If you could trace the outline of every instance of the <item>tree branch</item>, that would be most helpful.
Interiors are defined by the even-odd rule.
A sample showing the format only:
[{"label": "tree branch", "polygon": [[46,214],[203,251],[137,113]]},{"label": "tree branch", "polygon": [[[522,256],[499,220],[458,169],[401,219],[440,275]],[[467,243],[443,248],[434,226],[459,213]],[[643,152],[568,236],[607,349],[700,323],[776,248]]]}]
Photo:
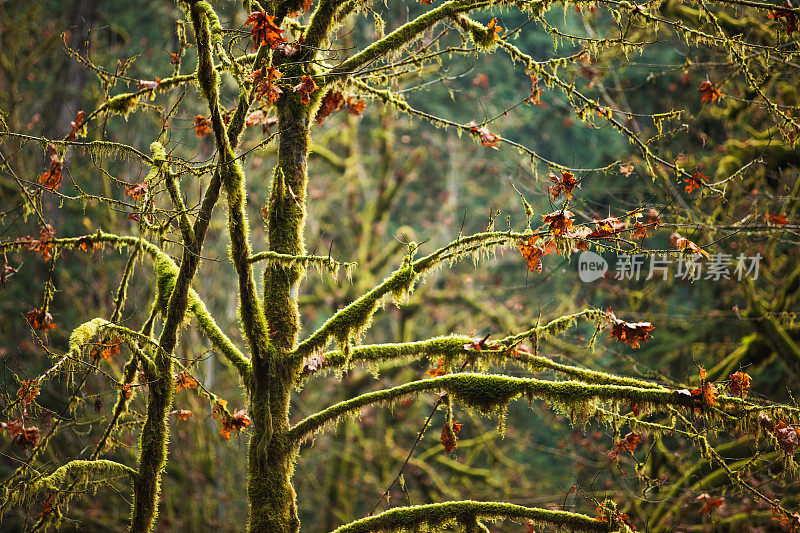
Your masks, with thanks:
[{"label": "tree branch", "polygon": [[[425,257],[412,262],[411,255],[407,256],[401,267],[377,286],[334,314],[315,332],[300,344],[293,353],[295,357],[302,358],[317,350],[323,350],[331,338],[335,338],[344,345],[353,337],[357,337],[366,329],[382,298],[391,292],[398,299],[410,292],[418,276],[448,261],[453,262],[466,255],[472,254],[478,256],[527,238],[545,233],[522,234],[510,232],[486,232],[459,239]],[[410,243],[411,253],[416,249],[416,244]]]},{"label": "tree branch", "polygon": [[362,533],[380,531],[416,530],[423,525],[436,529],[453,524],[466,526],[478,519],[508,519],[518,521],[529,520],[540,526],[554,526],[571,530],[604,532],[613,530],[612,525],[585,515],[569,512],[525,507],[508,503],[467,501],[458,501],[397,508],[385,512],[375,516],[362,519],[340,527],[332,533]]},{"label": "tree branch", "polygon": [[323,78],[323,85],[327,85],[346,77],[354,72],[359,68],[370,62],[385,56],[391,52],[399,49],[413,40],[423,32],[432,27],[438,22],[454,15],[490,5],[489,1],[463,0],[452,0],[421,15],[415,19],[401,26],[383,38],[377,41],[360,52],[331,69]]},{"label": "tree branch", "polygon": [[[617,385],[588,384],[576,381],[550,381],[533,378],[518,378],[506,376],[469,373],[458,373],[435,378],[410,382],[393,388],[367,393],[352,399],[338,403],[303,420],[293,427],[289,433],[290,438],[298,443],[325,426],[345,416],[354,414],[369,405],[394,401],[402,397],[426,391],[439,391],[451,394],[456,401],[485,413],[490,413],[502,408],[515,398],[524,394],[528,399],[539,398],[562,405],[581,416],[588,418],[592,413],[591,401],[625,401],[655,408],[668,405],[690,407],[701,407],[703,403],[689,394],[677,391]],[[737,398],[719,396],[717,400],[720,409],[729,406],[743,406],[744,402]]]}]

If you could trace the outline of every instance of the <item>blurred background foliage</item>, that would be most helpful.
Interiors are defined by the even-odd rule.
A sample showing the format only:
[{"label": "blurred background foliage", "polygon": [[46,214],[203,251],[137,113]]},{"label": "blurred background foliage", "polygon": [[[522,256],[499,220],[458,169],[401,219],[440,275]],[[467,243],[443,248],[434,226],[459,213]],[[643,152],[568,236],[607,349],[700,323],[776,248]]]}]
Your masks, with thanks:
[{"label": "blurred background foliage", "polygon": [[[585,172],[570,208],[583,221],[654,207],[668,226],[648,236],[646,248],[665,249],[674,228],[713,252],[764,256],[758,281],[614,280],[580,283],[573,258],[548,256],[542,274],[530,273],[515,249],[476,265],[460,263],[430,276],[401,308],[388,303],[363,342],[415,340],[450,333],[500,336],[590,306],[613,309],[622,319],[655,323],[653,339],[636,351],[601,334],[595,350],[588,347],[593,324],[572,327],[563,337],[542,339],[539,351],[560,361],[662,380],[665,384],[696,383],[700,365],[717,381],[740,369],[753,375],[753,393],[792,403],[799,391],[798,250],[796,232],[751,233],[723,229],[771,213],[787,213],[797,223],[798,154],[773,137],[763,112],[736,82],[725,58],[649,28],[632,28],[629,37],[655,41],[645,54],[627,57],[611,52],[568,65],[563,71],[582,89],[606,104],[631,113],[626,125],[646,136],[656,132],[649,114],[685,108],[681,119],[666,121],[654,146],[666,159],[719,178],[749,164],[724,197],[688,193],[667,173],[653,181],[640,171],[635,150],[599,119],[595,128],[576,119],[560,95],[543,87],[542,106],[526,102],[532,83],[521,67],[495,55],[452,58],[441,68],[409,73],[403,91],[414,108],[461,123],[493,119],[491,131],[524,144],[550,159],[576,168],[632,163],[635,172]],[[351,278],[311,274],[299,299],[306,332],[397,267],[412,239],[427,253],[463,233],[527,225],[518,190],[541,215],[556,210],[548,195],[547,169],[509,147],[493,150],[420,119],[408,119],[370,99],[362,119],[339,112],[315,129],[309,195],[311,208],[306,238],[310,252],[360,264]],[[688,530],[776,527],[769,515],[701,463],[688,442],[648,437],[635,457],[609,458],[613,427],[571,427],[564,414],[515,402],[502,423],[466,411],[456,414],[463,425],[458,450],[447,456],[438,438],[445,415],[439,411],[390,495],[390,504],[465,499],[498,499],[526,505],[554,504],[566,509],[593,510],[588,494],[613,497],[638,526],[655,517],[680,518]],[[11,132],[62,137],[79,109],[89,110],[106,96],[170,73],[170,53],[178,50],[174,22],[182,13],[165,1],[39,0],[32,2],[0,1],[0,107]],[[302,453],[295,477],[304,531],[327,531],[369,512],[397,473],[436,399],[422,397],[387,408],[368,409],[357,419],[319,437]],[[0,294],[0,380],[6,402],[15,396],[19,380],[40,374],[49,364],[31,333],[24,313],[41,304],[46,279],[57,288],[51,309],[58,326],[43,339],[52,350],[63,350],[72,327],[110,310],[128,251],[109,249],[63,253],[51,264],[32,254],[10,254],[9,262],[20,270]],[[206,402],[189,390],[176,396],[175,408],[193,411],[190,421],[175,421],[159,519],[160,531],[240,531],[246,522],[246,435],[223,441]],[[41,393],[40,425],[45,429],[55,415],[68,417],[69,425],[48,448],[53,466],[94,448],[116,394],[92,376],[83,395],[66,408],[74,383],[54,380]],[[338,380],[312,376],[293,401],[294,422],[324,406],[362,392],[424,376],[436,360],[382,367],[379,374],[355,369]],[[123,183],[141,182],[148,169],[133,160],[96,157],[72,149],[65,164],[65,186],[124,200]],[[220,217],[212,225],[205,250],[204,271],[195,286],[222,327],[239,341],[235,302],[226,288],[233,273]],[[128,234],[136,228],[127,211],[87,201],[83,209],[53,199],[45,206],[59,236],[82,235],[100,229]],[[187,329],[178,351],[205,385],[236,408],[244,407],[235,372],[217,360],[205,339]],[[125,530],[130,495],[110,485],[76,500],[71,507],[72,529],[86,531]],[[498,23],[510,31],[521,26],[515,44],[538,60],[570,56],[581,49],[520,16],[497,12]],[[126,119],[114,116],[87,133],[90,140],[105,135],[145,150],[162,126],[158,115],[144,107]],[[204,110],[184,107],[170,122],[168,150],[194,161],[211,160],[212,140],[195,136],[192,117]],[[591,36],[613,22],[603,10],[553,5],[546,20],[568,34]],[[38,234],[37,221],[17,209],[19,190],[4,172],[0,179],[1,239]],[[274,146],[267,145],[247,155],[250,220],[260,219],[274,162]],[[43,170],[47,156],[33,146],[6,140],[0,146],[18,175],[33,182]],[[149,264],[138,264],[122,324],[141,324],[153,289]],[[781,463],[767,461],[752,471],[753,482],[788,505],[797,505],[797,483],[776,479]],[[132,463],[142,392],[108,452],[123,462]],[[797,73],[787,68],[765,78],[785,106],[797,106]],[[65,53],[64,43],[106,70],[127,75],[104,88],[92,71]],[[391,28],[409,18],[420,6],[391,3],[374,6]],[[24,530],[42,509],[6,512],[2,531]],[[0,475],[7,477],[25,455],[3,436]],[[243,28],[243,13],[236,3],[216,3],[225,28]],[[699,491],[726,497],[726,506],[712,517],[699,514]],[[709,78],[733,97],[702,104],[696,87]],[[751,38],[774,42],[777,27],[774,21],[748,20]],[[353,43],[375,39],[373,22],[364,17],[349,31]],[[256,127],[247,130],[241,150],[250,150],[268,135]],[[200,185],[185,177],[182,186],[190,204],[198,200]],[[103,370],[118,375],[125,356],[118,355]],[[170,107],[179,96],[172,94],[147,105]],[[232,108],[237,94],[231,84],[222,98]],[[181,71],[190,72],[194,59],[190,47]],[[507,366],[506,374],[531,375],[526,368]],[[519,531],[521,526],[496,524],[492,531]],[[256,227],[251,242],[264,242],[263,227]],[[732,446],[729,458],[747,455]],[[680,8],[665,0],[663,10]]]}]

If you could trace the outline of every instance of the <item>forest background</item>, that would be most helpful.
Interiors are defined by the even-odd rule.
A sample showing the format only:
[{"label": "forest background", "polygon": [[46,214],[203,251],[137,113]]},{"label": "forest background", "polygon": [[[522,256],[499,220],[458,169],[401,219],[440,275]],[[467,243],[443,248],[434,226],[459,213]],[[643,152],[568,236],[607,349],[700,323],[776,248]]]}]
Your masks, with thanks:
[{"label": "forest background", "polygon": [[[490,120],[492,133],[529,145],[549,159],[571,167],[606,170],[582,172],[570,208],[582,220],[624,217],[640,207],[643,221],[661,220],[665,227],[651,227],[647,247],[667,250],[675,230],[710,251],[764,257],[757,280],[603,279],[587,284],[578,278],[575,256],[548,255],[541,273],[530,270],[518,250],[506,250],[477,267],[466,261],[437,272],[402,307],[387,303],[364,342],[396,342],[456,333],[495,338],[589,307],[612,310],[624,320],[653,322],[652,339],[636,349],[595,332],[593,324],[572,326],[562,335],[541,337],[538,351],[561,362],[680,384],[721,381],[740,370],[753,377],[750,394],[792,404],[800,391],[800,329],[798,322],[798,151],[774,138],[751,94],[734,80],[726,59],[674,38],[656,42],[645,54],[585,56],[565,67],[569,76],[605,105],[628,112],[624,122],[634,131],[659,136],[660,154],[711,181],[738,173],[725,202],[717,191],[672,178],[654,179],[642,172],[638,149],[600,119],[595,126],[577,120],[561,94],[541,86],[539,98],[531,98],[531,78],[510,63],[482,57],[458,57],[444,69],[409,70],[403,93],[413,107],[460,124]],[[642,434],[629,453],[620,453],[612,427],[571,425],[568,414],[511,403],[505,424],[469,411],[456,411],[462,428],[457,450],[447,454],[439,436],[445,414],[437,411],[397,483],[393,483],[437,399],[421,398],[386,408],[372,408],[312,442],[295,479],[304,531],[329,531],[369,512],[389,486],[389,503],[422,503],[447,499],[497,499],[525,505],[560,504],[558,508],[592,513],[596,502],[611,496],[634,520],[656,516],[664,525],[679,517],[691,530],[778,527],[768,506],[753,501],[716,470],[702,464],[691,443]],[[525,223],[524,195],[538,214],[554,211],[547,166],[505,144],[496,149],[422,119],[403,117],[365,93],[364,106],[332,114],[315,130],[311,159],[317,163],[308,194],[319,206],[309,217],[306,239],[312,253],[368,266],[351,279],[321,274],[299,299],[305,328],[311,332],[329,314],[396,268],[412,240],[431,251],[460,235]],[[171,21],[182,16],[171,2],[70,1],[0,2],[0,107],[9,130],[56,139],[67,134],[79,110],[90,109],[105,96],[93,72],[78,60],[79,55],[133,80],[154,80],[182,49]],[[9,255],[7,264],[15,270],[0,294],[0,379],[5,406],[12,405],[21,381],[49,368],[25,315],[42,304],[45,280],[55,288],[49,308],[58,326],[44,336],[47,346],[64,348],[70,327],[113,306],[116,284],[128,257],[122,250],[89,250],[92,260],[66,253],[54,264],[32,255]],[[207,401],[189,390],[177,394],[175,408],[193,412],[191,419],[175,421],[158,522],[159,530],[241,531],[246,514],[246,435],[221,436]],[[436,360],[382,367],[378,380],[369,370],[353,368],[341,382],[310,379],[292,402],[299,418],[308,407],[435,373]],[[204,275],[195,286],[229,337],[240,340],[234,301],[216,280],[235,277],[223,225],[210,227]],[[97,442],[97,431],[116,399],[90,380],[82,397],[73,400],[74,423],[51,444],[49,461],[59,464]],[[189,329],[176,350],[198,379],[237,409],[245,407],[235,371],[218,361],[205,338]],[[64,530],[121,530],[129,511],[128,497],[111,486],[98,487],[73,502]],[[66,181],[101,183],[107,196],[124,198],[117,184],[140,184],[149,168],[121,157],[98,165],[91,154],[72,150],[63,164]],[[44,206],[60,235],[83,235],[102,227],[135,228],[135,212],[111,205],[89,211],[51,198]],[[167,105],[157,100],[135,110],[126,120],[100,121],[86,136],[105,134],[144,149],[162,124],[146,106]],[[214,144],[195,129],[199,109],[172,117],[169,129],[170,150],[190,161],[209,160]],[[5,167],[0,172],[1,240],[39,233],[37,221],[16,208],[19,190]],[[790,507],[798,504],[798,483],[775,477],[784,463],[776,456],[764,457],[751,469],[752,482]],[[575,55],[581,47],[534,25],[518,34],[517,45],[538,59]],[[566,34],[593,35],[592,26],[609,22],[603,11],[553,5],[546,19]],[[266,171],[275,163],[274,146],[260,143],[271,134],[267,120],[250,128],[242,146],[249,169]],[[0,148],[18,175],[38,177],[50,162],[45,151],[16,149],[6,140]],[[40,392],[42,428],[70,397],[69,384],[54,382]],[[140,323],[153,287],[132,282],[122,320]],[[771,80],[781,105],[797,113],[797,70]],[[35,522],[42,508],[4,510],[2,530],[17,530]],[[114,436],[115,454],[124,458],[136,440],[136,402],[130,420]],[[0,477],[9,477],[24,454],[5,436],[1,442]],[[747,35],[771,40],[786,28],[782,20],[755,20]],[[247,201],[252,219],[260,216],[267,184],[252,180]],[[248,32],[240,6],[216,5],[227,26]],[[391,3],[378,7],[389,25],[404,20],[415,7]],[[369,42],[377,30],[363,17],[350,31],[353,42]],[[523,15],[499,14],[496,24],[510,30],[529,23]],[[728,451],[730,459],[751,455],[746,434]],[[124,360],[110,357],[104,371],[118,376]],[[719,89],[719,99],[697,89],[709,80]],[[506,367],[508,375],[531,375],[527,369]],[[683,116],[651,117],[684,108]],[[613,275],[616,255],[605,254]],[[520,530],[508,523],[497,531]]]}]

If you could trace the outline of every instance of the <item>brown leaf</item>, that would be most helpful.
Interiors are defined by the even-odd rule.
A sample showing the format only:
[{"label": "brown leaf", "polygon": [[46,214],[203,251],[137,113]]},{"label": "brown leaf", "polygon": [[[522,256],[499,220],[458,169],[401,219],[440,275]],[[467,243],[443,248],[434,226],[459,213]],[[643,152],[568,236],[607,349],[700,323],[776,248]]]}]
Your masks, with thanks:
[{"label": "brown leaf", "polygon": [[193,416],[193,412],[189,410],[182,409],[178,409],[170,412],[170,414],[176,416],[178,420],[187,421]]},{"label": "brown leaf", "polygon": [[49,147],[51,151],[50,158],[50,169],[42,174],[38,181],[41,184],[46,188],[52,191],[56,190],[60,187],[62,180],[63,162],[58,156],[54,146],[50,145]]},{"label": "brown leaf", "polygon": [[344,103],[344,99],[340,91],[328,91],[322,100],[320,107],[315,116],[315,120],[320,127],[325,119],[333,113],[339,110]]},{"label": "brown leaf", "polygon": [[750,388],[751,378],[748,374],[740,371],[730,374],[727,388],[730,394],[742,398],[746,397]]},{"label": "brown leaf", "polygon": [[67,140],[71,142],[76,140],[80,136],[85,136],[86,132],[86,128],[84,122],[85,115],[85,111],[79,110],[76,115],[75,120],[70,122],[71,130],[70,134],[68,135]]},{"label": "brown leaf", "polygon": [[470,132],[478,136],[482,145],[498,150],[498,141],[501,139],[496,135],[488,130],[485,126],[479,127],[477,123],[473,120],[468,123],[467,126]]},{"label": "brown leaf", "polygon": [[543,216],[543,222],[549,225],[549,231],[556,237],[564,236],[571,227],[573,223],[573,212],[566,210],[563,210],[554,212]]},{"label": "brown leaf", "polygon": [[5,289],[9,278],[18,272],[18,269],[11,267],[8,262],[7,257],[5,251],[3,254],[3,259],[2,268],[0,268],[0,285],[2,285],[2,288]]},{"label": "brown leaf", "polygon": [[158,87],[161,82],[161,79],[157,77],[155,80],[140,80],[138,85],[140,89],[141,88],[147,89],[151,91],[155,91]]},{"label": "brown leaf", "polygon": [[38,380],[23,380],[20,387],[17,392],[17,397],[20,401],[23,407],[33,402],[40,393],[41,389],[38,386]]},{"label": "brown leaf", "polygon": [[458,437],[462,426],[458,421],[454,421],[451,426],[447,424],[444,425],[441,435],[441,441],[444,447],[446,455],[457,449]]},{"label": "brown leaf", "polygon": [[611,326],[611,337],[627,344],[632,348],[640,348],[640,342],[645,342],[649,340],[649,336],[654,327],[650,322],[640,322],[634,323],[626,322],[617,318],[613,312],[609,309],[605,314]]},{"label": "brown leaf", "polygon": [[301,77],[301,82],[293,87],[293,92],[301,92],[301,102],[306,105],[310,103],[310,97],[313,92],[318,88],[314,80],[309,75],[305,75]]},{"label": "brown leaf", "polygon": [[366,105],[363,99],[359,99],[358,101],[355,101],[348,96],[346,104],[347,110],[350,115],[358,116],[361,117]]},{"label": "brown leaf", "polygon": [[707,258],[710,257],[708,253],[693,242],[680,235],[679,233],[675,232],[670,236],[670,242],[672,246],[679,249],[683,251],[689,251],[696,254],[700,254]]},{"label": "brown leaf", "polygon": [[578,182],[575,178],[574,174],[568,171],[563,171],[560,177],[553,173],[549,173],[548,178],[555,184],[549,187],[550,194],[553,200],[555,200],[563,193],[569,200],[572,196],[572,191],[577,187],[579,187]]},{"label": "brown leaf", "polygon": [[765,222],[772,225],[781,226],[787,225],[789,221],[785,214],[765,214]]},{"label": "brown leaf", "polygon": [[526,260],[528,269],[533,272],[541,273],[542,269],[541,257],[549,254],[556,250],[555,245],[552,240],[544,241],[542,245],[537,245],[536,242],[538,238],[532,235],[527,241],[520,241],[518,246],[522,255]]}]

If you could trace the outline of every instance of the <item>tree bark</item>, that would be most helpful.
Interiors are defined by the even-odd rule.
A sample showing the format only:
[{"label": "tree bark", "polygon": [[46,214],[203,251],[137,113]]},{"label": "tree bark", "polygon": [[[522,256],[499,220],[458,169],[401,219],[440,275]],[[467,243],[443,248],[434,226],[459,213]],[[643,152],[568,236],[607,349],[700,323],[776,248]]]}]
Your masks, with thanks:
[{"label": "tree bark", "polygon": [[[297,449],[288,439],[289,420],[288,415],[293,378],[298,369],[296,364],[288,364],[285,354],[295,348],[300,325],[297,304],[297,287],[304,271],[298,267],[289,269],[278,266],[269,266],[264,273],[264,307],[273,346],[263,357],[254,357],[251,397],[251,409],[253,413],[253,435],[250,442],[248,496],[250,511],[249,532],[293,533],[299,531],[295,492],[291,481]],[[288,95],[278,105],[278,124],[280,133],[277,164],[268,201],[269,249],[283,254],[300,255],[305,253],[303,234],[305,222],[305,201],[307,181],[307,159],[309,150],[310,106],[301,103],[296,95]]]}]

